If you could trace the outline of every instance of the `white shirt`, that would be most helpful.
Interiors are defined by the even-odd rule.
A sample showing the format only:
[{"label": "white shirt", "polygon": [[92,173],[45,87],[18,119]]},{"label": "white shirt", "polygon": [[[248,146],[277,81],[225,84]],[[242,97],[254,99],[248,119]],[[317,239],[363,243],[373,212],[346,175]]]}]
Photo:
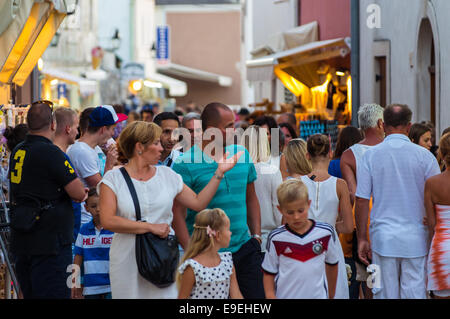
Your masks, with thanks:
[{"label": "white shirt", "polygon": [[79,141],[75,141],[75,143],[68,148],[67,153],[70,159],[74,166],[74,168],[85,186],[85,187],[89,187],[85,179],[86,178],[94,175],[101,172],[101,168],[100,159],[97,148],[91,148],[88,144]]},{"label": "white shirt", "polygon": [[339,260],[338,249],[338,239],[331,225],[313,221],[312,227],[305,234],[301,235],[293,231],[286,225],[281,226],[270,233],[268,240],[268,249],[265,255],[262,265],[262,270],[275,276],[276,296],[279,299],[324,299],[328,298],[328,292],[326,275],[325,270],[325,263],[333,265],[337,264]]},{"label": "white shirt", "polygon": [[386,137],[383,142],[367,150],[363,157],[360,167],[357,171],[357,187],[356,196],[369,200],[373,193],[373,207],[370,214],[370,226],[369,230],[372,250],[381,256],[390,257],[414,258],[426,256],[428,252],[428,228],[422,223],[425,215],[424,198],[424,189],[425,181],[430,177],[440,173],[437,161],[431,152],[424,148],[411,142],[407,136],[400,134],[393,134]]},{"label": "white shirt", "polygon": [[267,238],[270,232],[281,225],[282,216],[277,207],[278,204],[277,191],[278,186],[282,183],[281,171],[276,167],[268,163],[260,162],[255,164],[255,169],[257,173],[257,178],[254,183],[256,194],[260,205],[261,217],[261,229],[262,239],[261,250],[265,252]]},{"label": "white shirt", "polygon": [[[67,153],[71,161],[78,176],[86,187],[89,187],[85,179],[98,173],[102,175],[105,165],[106,157],[100,147],[96,146],[95,148],[90,147],[87,143],[79,141],[75,141],[75,143],[68,148]],[[81,205],[81,226],[92,219],[92,215],[88,212],[86,210],[83,202]]]},{"label": "white shirt", "polygon": [[170,154],[168,155],[164,161],[159,160],[156,166],[160,166],[161,165],[166,166],[172,168],[177,158],[183,154],[183,153],[178,150],[172,150]]}]

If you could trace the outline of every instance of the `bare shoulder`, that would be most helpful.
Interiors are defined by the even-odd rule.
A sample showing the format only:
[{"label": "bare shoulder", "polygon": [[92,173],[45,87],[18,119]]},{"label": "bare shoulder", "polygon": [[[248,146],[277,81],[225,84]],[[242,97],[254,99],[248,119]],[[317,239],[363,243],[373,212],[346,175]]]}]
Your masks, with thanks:
[{"label": "bare shoulder", "polygon": [[438,185],[442,185],[442,183],[446,184],[448,183],[446,178],[442,175],[444,174],[438,174],[427,179],[425,183],[425,187],[428,188],[434,188],[438,186]]},{"label": "bare shoulder", "polygon": [[337,177],[336,188],[337,192],[340,197],[341,194],[345,194],[348,193],[348,187],[347,183],[344,179],[338,178]]},{"label": "bare shoulder", "polygon": [[429,178],[425,181],[425,191],[430,193],[434,202],[447,205],[450,204],[450,200],[448,196],[450,192],[450,177],[449,179],[450,174],[442,173]]},{"label": "bare shoulder", "polygon": [[353,170],[356,165],[356,161],[352,150],[350,149],[346,149],[341,156],[340,163],[341,167],[346,166],[346,165],[351,167]]},{"label": "bare shoulder", "polygon": [[347,183],[344,179],[340,178],[337,178],[337,187],[340,188],[345,188],[343,187],[347,188]]}]

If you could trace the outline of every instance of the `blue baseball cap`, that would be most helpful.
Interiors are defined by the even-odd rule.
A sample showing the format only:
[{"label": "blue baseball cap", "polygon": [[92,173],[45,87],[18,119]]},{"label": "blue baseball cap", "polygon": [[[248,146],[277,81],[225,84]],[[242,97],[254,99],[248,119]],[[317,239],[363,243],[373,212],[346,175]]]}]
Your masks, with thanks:
[{"label": "blue baseball cap", "polygon": [[102,105],[94,108],[89,117],[90,118],[89,125],[95,127],[109,126],[125,120],[129,117],[122,113],[116,113],[114,109],[111,105]]}]

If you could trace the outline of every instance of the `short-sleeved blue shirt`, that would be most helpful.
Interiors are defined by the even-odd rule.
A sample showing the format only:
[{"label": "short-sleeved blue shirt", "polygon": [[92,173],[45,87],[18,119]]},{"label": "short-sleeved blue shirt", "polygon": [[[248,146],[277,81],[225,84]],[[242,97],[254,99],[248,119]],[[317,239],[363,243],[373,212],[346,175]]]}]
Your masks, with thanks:
[{"label": "short-sleeved blue shirt", "polygon": [[[224,210],[230,220],[230,230],[232,234],[229,247],[220,251],[229,251],[233,253],[239,250],[242,245],[250,239],[249,229],[247,223],[247,209],[246,198],[247,184],[254,182],[257,178],[257,174],[251,158],[247,150],[242,145],[230,145],[225,148],[225,152],[229,152],[230,157],[240,151],[245,151],[236,165],[229,171],[225,173],[224,177],[221,181],[217,191],[207,208],[220,208]],[[218,166],[216,162],[208,156],[195,144],[191,149],[178,158],[173,166],[173,170],[182,176],[183,182],[197,194],[207,185],[213,176]],[[186,222],[189,234],[192,234],[195,220],[196,212],[188,208],[187,213]]]}]

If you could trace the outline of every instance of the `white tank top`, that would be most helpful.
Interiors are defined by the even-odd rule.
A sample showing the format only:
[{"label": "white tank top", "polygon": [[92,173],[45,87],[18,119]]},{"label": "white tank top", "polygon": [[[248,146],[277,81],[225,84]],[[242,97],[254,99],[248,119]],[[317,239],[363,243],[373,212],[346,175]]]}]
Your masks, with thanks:
[{"label": "white tank top", "polygon": [[320,182],[313,181],[307,176],[301,176],[302,182],[307,186],[309,197],[311,203],[308,214],[308,217],[316,221],[327,223],[335,227],[338,214],[339,204],[339,200],[336,186],[337,182],[337,178],[333,176],[329,177],[327,180]]},{"label": "white tank top", "polygon": [[361,161],[366,151],[373,146],[366,145],[360,144],[355,144],[350,147],[350,148],[354,155],[356,164],[356,172],[360,166]]}]

